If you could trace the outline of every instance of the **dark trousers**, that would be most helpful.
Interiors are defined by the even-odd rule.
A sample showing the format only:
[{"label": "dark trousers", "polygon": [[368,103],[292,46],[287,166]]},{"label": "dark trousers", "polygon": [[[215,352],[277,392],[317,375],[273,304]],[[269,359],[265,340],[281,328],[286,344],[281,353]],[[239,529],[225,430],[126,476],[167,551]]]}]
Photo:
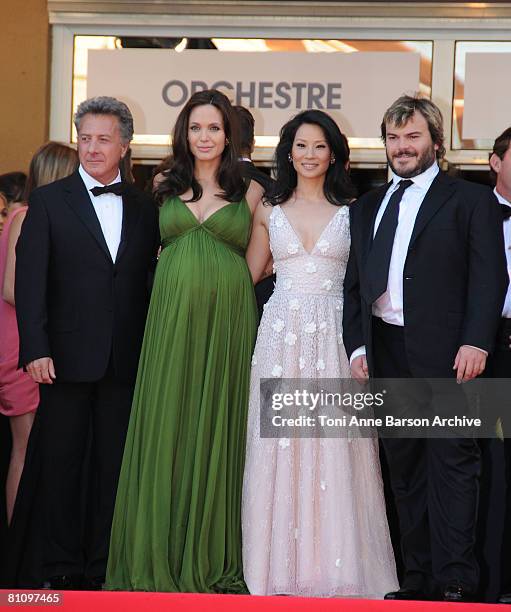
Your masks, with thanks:
[{"label": "dark trousers", "polygon": [[264,306],[270,298],[273,293],[276,280],[276,276],[274,273],[273,275],[265,278],[259,282],[255,286],[255,292],[258,311],[260,321],[263,313]]},{"label": "dark trousers", "polygon": [[[511,587],[511,414],[508,406],[504,406],[500,415],[504,438],[504,466],[495,466],[504,469],[499,469],[498,473],[501,478],[501,485],[504,491],[505,508],[501,552],[501,581],[500,593],[511,593]],[[511,378],[511,349],[509,348],[511,331],[511,319],[504,319],[501,324],[494,354],[488,359],[487,375],[493,378]]]},{"label": "dark trousers", "polygon": [[102,380],[90,383],[56,383],[41,386],[41,403],[37,417],[40,421],[39,436],[39,453],[41,468],[38,490],[44,546],[42,575],[46,578],[62,574],[84,574],[88,577],[99,577],[105,575],[112,517],[132,399],[133,386],[117,381],[110,366]]},{"label": "dark trousers", "polygon": [[[435,592],[450,583],[458,583],[474,593],[478,588],[479,571],[474,552],[478,496],[478,478],[480,467],[480,452],[475,439],[451,439],[387,438],[382,440],[388,464],[391,484],[399,519],[404,570],[403,587]],[[387,324],[373,317],[373,347],[374,377],[379,378],[412,378],[406,354],[403,328]]]}]

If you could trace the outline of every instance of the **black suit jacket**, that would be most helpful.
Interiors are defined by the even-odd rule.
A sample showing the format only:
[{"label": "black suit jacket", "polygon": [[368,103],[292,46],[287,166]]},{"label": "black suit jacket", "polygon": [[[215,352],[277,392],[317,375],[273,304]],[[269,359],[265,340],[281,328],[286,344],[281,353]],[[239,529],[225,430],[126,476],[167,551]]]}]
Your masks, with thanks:
[{"label": "black suit jacket", "polygon": [[[460,345],[471,345],[491,352],[508,284],[507,266],[504,251],[501,214],[490,188],[451,177],[441,171],[434,180],[420,207],[411,237],[403,274],[403,300],[405,345],[409,365],[415,377],[452,377],[455,357]],[[372,240],[375,218],[389,184],[363,195],[351,208],[351,247],[344,286],[343,336],[348,357],[360,345],[366,345],[369,368],[372,372],[372,335],[371,328],[372,306],[366,298],[368,288],[365,276],[365,265]]]},{"label": "black suit jacket", "polygon": [[123,195],[123,214],[121,240],[115,264],[112,260],[93,206],[79,172],[71,176],[38,189],[30,197],[28,211],[17,246],[15,297],[20,339],[20,367],[40,357],[50,356],[54,360],[57,380],[71,382],[95,381],[103,377],[112,354],[115,373],[120,380],[131,382],[135,379],[150,293],[150,282],[156,261],[159,237],[157,208],[149,196],[129,185]]},{"label": "black suit jacket", "polygon": [[239,163],[240,170],[243,178],[248,182],[253,180],[259,184],[263,188],[265,192],[269,191],[274,183],[274,180],[267,174],[263,171],[256,167],[251,161],[241,160]]}]

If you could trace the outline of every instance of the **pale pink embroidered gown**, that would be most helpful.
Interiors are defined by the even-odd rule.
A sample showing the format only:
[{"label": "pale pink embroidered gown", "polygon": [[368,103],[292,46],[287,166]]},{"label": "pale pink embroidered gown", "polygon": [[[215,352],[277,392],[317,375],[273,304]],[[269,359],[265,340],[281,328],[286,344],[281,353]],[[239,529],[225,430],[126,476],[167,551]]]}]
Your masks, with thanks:
[{"label": "pale pink embroidered gown", "polygon": [[350,243],[348,206],[339,208],[311,252],[307,253],[280,206],[274,206],[269,221],[270,244],[277,272],[276,288],[263,313],[253,358],[242,509],[244,578],[251,593],[263,595],[279,594],[381,598],[387,592],[398,588],[393,552],[390,541],[376,439],[260,439],[259,434],[259,379],[280,376],[287,378],[349,378],[350,370],[342,339],[342,290]]}]

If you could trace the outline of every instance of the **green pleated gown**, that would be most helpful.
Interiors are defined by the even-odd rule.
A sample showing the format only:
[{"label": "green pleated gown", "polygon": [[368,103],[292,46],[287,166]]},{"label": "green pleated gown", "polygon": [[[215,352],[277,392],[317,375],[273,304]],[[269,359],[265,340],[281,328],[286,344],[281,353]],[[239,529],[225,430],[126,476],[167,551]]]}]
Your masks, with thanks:
[{"label": "green pleated gown", "polygon": [[111,536],[106,589],[122,590],[247,593],[242,574],[240,510],[244,460],[250,365],[256,330],[256,307],[252,283],[244,256],[250,233],[251,215],[246,201],[226,205],[201,224],[179,196],[167,200],[161,208],[160,225],[163,247],[156,272],[142,350],[118,489]]}]

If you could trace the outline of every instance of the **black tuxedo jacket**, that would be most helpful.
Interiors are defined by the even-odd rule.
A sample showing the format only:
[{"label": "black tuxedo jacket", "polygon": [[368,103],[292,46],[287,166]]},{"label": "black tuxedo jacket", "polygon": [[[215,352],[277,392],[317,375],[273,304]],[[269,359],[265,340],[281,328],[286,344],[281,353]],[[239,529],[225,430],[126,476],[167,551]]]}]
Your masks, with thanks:
[{"label": "black tuxedo jacket", "polygon": [[267,174],[263,171],[256,167],[251,161],[241,160],[239,163],[240,170],[243,178],[248,182],[253,180],[259,184],[264,190],[264,192],[268,192],[271,188],[275,181]]},{"label": "black tuxedo jacket", "polygon": [[151,198],[132,186],[127,186],[123,197],[123,214],[121,240],[115,264],[112,260],[93,206],[79,172],[38,189],[30,197],[28,211],[17,246],[15,297],[20,340],[19,366],[24,366],[38,358],[49,356],[54,360],[57,380],[69,382],[92,382],[103,377],[112,354],[115,375],[121,380],[131,383],[135,379],[148,305],[152,275],[155,265],[159,241],[158,212]]},{"label": "black tuxedo jacket", "polygon": [[[508,283],[507,269],[503,243],[502,218],[495,198],[489,188],[451,177],[441,171],[434,180],[420,207],[413,230],[403,273],[403,300],[405,344],[409,366],[415,377],[452,377],[456,353],[461,345],[471,345],[490,352],[493,346]],[[344,285],[343,339],[348,356],[361,345],[366,345],[369,368],[372,372],[372,335],[371,328],[372,306],[366,298],[368,288],[365,273],[367,257],[372,241],[375,218],[389,184],[363,195],[351,208],[351,247]]]}]

